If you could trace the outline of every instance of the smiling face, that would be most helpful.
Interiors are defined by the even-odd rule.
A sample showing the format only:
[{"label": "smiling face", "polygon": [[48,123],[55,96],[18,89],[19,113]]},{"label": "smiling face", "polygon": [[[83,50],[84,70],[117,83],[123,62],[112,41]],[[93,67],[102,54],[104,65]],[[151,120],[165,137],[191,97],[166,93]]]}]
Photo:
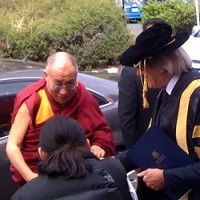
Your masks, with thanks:
[{"label": "smiling face", "polygon": [[59,103],[64,106],[73,96],[76,91],[77,83],[77,70],[70,59],[63,53],[64,54],[59,54],[56,56],[54,61],[47,65],[47,67],[45,73],[46,85],[47,89],[52,97]]}]

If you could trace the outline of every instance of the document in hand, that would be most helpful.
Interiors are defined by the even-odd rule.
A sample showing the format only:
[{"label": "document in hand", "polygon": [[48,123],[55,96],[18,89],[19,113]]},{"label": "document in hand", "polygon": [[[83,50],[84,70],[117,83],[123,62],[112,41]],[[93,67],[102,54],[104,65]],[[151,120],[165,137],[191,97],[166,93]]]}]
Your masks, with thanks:
[{"label": "document in hand", "polygon": [[147,130],[143,135],[131,148],[127,153],[127,158],[143,170],[147,169],[148,168],[158,168],[162,169],[173,168],[184,166],[190,164],[195,163],[195,160],[191,157],[185,152],[174,142],[164,133],[160,130],[160,128],[156,126],[153,126]]}]

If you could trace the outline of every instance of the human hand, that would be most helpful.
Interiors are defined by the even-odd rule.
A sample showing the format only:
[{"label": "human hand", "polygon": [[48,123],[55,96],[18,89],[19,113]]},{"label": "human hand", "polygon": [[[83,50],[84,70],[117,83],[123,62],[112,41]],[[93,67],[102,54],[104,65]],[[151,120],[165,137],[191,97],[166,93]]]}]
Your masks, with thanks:
[{"label": "human hand", "polygon": [[90,148],[90,151],[94,154],[99,158],[103,158],[105,156],[105,152],[101,147],[96,145],[92,145]]},{"label": "human hand", "polygon": [[149,169],[151,168],[148,169],[143,171],[137,174],[138,177],[141,177],[148,187],[149,187],[154,190],[158,190],[162,189],[165,185],[164,177],[163,174],[163,170],[161,169]]}]

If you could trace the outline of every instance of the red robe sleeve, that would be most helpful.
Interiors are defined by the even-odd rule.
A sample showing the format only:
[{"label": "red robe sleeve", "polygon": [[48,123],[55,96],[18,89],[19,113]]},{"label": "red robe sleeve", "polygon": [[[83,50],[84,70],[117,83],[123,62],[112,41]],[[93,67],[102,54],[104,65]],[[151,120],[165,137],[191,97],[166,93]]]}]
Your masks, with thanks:
[{"label": "red robe sleeve", "polygon": [[81,105],[79,105],[79,113],[77,113],[76,120],[81,124],[85,131],[86,135],[86,136],[90,141],[91,145],[97,145],[104,149],[106,153],[106,156],[113,156],[115,152],[115,148],[113,135],[112,131],[102,113],[100,109],[98,104],[92,95],[87,91],[83,85],[81,87],[81,96],[82,102],[81,100]]}]

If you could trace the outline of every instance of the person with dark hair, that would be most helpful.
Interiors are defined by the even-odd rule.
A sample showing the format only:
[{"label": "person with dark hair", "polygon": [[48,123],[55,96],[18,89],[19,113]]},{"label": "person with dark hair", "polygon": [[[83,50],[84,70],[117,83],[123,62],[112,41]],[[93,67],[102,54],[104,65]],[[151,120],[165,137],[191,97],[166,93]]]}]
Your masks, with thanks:
[{"label": "person with dark hair", "polygon": [[55,115],[61,115],[73,118],[80,123],[84,130],[87,138],[90,142],[90,149],[97,157],[102,158],[109,156],[113,156],[115,152],[114,138],[113,137],[112,131],[102,113],[96,100],[85,87],[81,82],[77,80],[78,70],[78,65],[75,59],[72,55],[65,52],[56,52],[48,57],[46,67],[44,71],[44,77],[39,81],[28,86],[16,95],[15,103],[12,114],[11,124],[12,124],[7,143],[6,150],[9,159],[11,163],[10,169],[12,174],[13,181],[19,186],[21,186],[25,183],[38,176],[37,171],[37,167],[38,161],[37,152],[40,130],[44,123],[51,117]]},{"label": "person with dark hair", "polygon": [[[181,46],[189,39],[189,33],[182,31],[174,35],[171,26],[164,24],[155,24],[137,36],[135,44],[128,48],[120,57],[120,61],[121,65],[136,66],[139,75],[143,75],[143,98],[145,102],[147,102],[146,95],[148,88],[162,88],[154,107],[151,123],[154,126],[156,126],[184,151],[196,162],[185,166],[164,168],[152,168],[150,167],[138,173],[138,177],[142,178],[146,185],[148,187],[152,189],[152,195],[149,195],[147,199],[170,200],[185,199],[194,200],[199,199],[200,195],[200,137],[200,133],[199,129],[200,125],[200,73],[196,70],[192,68],[192,61],[188,55]],[[145,152],[145,145],[143,149]]]},{"label": "person with dark hair", "polygon": [[[38,200],[65,199],[70,200],[74,199],[79,200],[108,200],[112,199],[119,200],[131,200],[132,198],[129,190],[125,172],[120,162],[112,158],[108,158],[104,160],[100,160],[92,153],[88,150],[87,140],[82,127],[73,119],[63,116],[54,116],[47,121],[42,128],[39,140],[38,156],[39,154],[41,161],[38,166],[39,176],[24,185],[12,196],[11,200]],[[112,172],[108,174],[107,166],[110,165],[108,169],[112,168]],[[115,180],[119,181],[117,184]]]},{"label": "person with dark hair", "polygon": [[[143,109],[142,88],[142,83],[140,77],[138,76],[135,68],[131,68],[125,65],[122,70],[118,84],[119,92],[119,101],[118,110],[120,121],[124,143],[126,148],[129,149],[142,135],[148,127],[149,123],[152,113],[155,101],[160,89],[152,89],[148,90],[147,96],[149,103],[148,108]],[[155,24],[168,24],[165,20],[157,18],[152,18],[144,21],[143,26],[143,30],[145,30],[149,27]]]},{"label": "person with dark hair", "polygon": [[159,18],[150,18],[148,19],[143,22],[143,30],[145,30],[152,26],[152,25],[157,24],[168,24],[166,20]]}]

